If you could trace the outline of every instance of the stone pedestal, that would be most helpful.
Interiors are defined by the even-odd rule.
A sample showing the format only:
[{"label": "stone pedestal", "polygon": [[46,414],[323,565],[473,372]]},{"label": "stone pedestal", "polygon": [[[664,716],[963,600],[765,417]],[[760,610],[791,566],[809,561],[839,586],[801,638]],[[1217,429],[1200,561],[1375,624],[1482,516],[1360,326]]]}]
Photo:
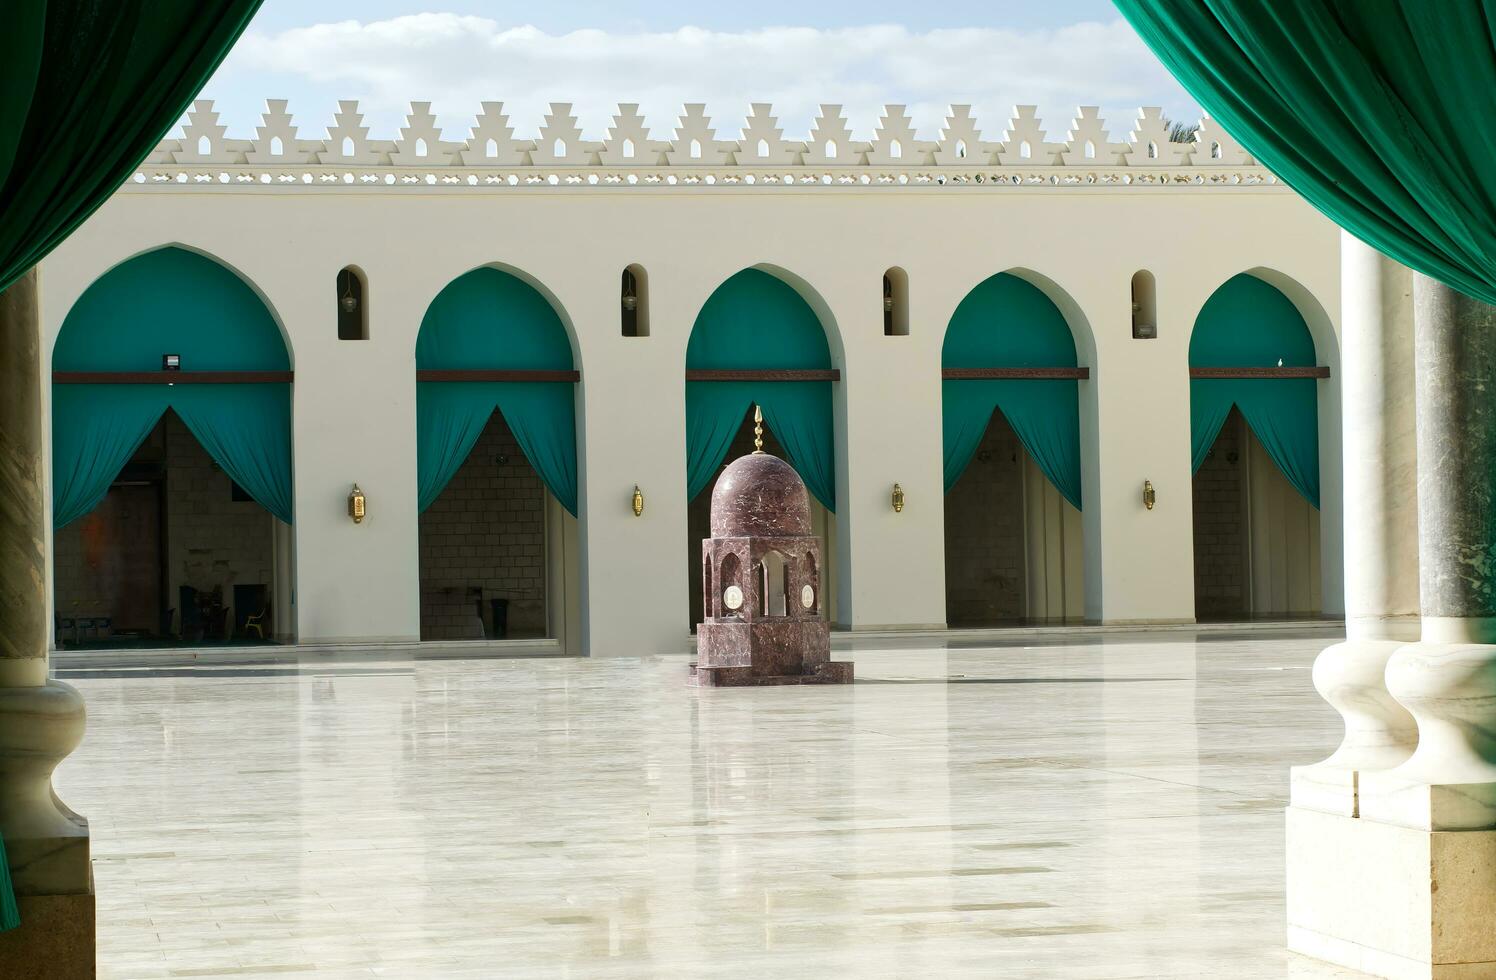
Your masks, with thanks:
[{"label": "stone pedestal", "polygon": [[1388,693],[1384,677],[1387,662],[1401,645],[1418,639],[1418,539],[1412,271],[1342,232],[1342,334],[1341,367],[1344,477],[1346,641],[1327,648],[1314,663],[1315,688],[1343,717],[1346,732],[1338,749],[1324,761],[1291,770],[1291,803],[1296,806],[1353,817],[1357,815],[1360,774],[1393,768],[1409,758],[1418,740],[1413,716]]},{"label": "stone pedestal", "polygon": [[1353,969],[1400,980],[1468,980],[1496,977],[1496,832],[1429,832],[1290,806],[1287,821],[1287,896],[1288,946],[1292,950]]},{"label": "stone pedestal", "polygon": [[87,980],[96,976],[95,896],[91,893],[74,895],[17,896],[21,923],[19,928],[0,934],[0,978],[46,978],[50,980]]},{"label": "stone pedestal", "polygon": [[1496,978],[1496,542],[1496,309],[1463,296],[1424,276],[1414,277],[1421,641],[1400,647],[1387,661],[1386,689],[1417,721],[1418,746],[1405,762],[1391,769],[1359,772],[1356,817],[1315,813],[1298,804],[1289,808],[1287,825],[1289,948],[1383,976],[1414,978]]},{"label": "stone pedestal", "polygon": [[0,935],[0,977],[44,977],[62,980],[94,976],[93,899],[87,822],[62,804],[51,787],[55,766],[81,742],[84,728],[83,700],[71,686],[47,680],[47,648],[51,631],[47,615],[39,343],[35,270],[0,294],[0,512],[0,827],[23,922],[19,929]]}]

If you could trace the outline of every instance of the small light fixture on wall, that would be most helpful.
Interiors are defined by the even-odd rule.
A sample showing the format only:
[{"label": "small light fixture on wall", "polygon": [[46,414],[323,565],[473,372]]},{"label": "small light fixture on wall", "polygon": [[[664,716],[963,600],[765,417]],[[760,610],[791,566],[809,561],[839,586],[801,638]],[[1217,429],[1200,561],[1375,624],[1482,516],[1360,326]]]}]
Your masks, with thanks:
[{"label": "small light fixture on wall", "polygon": [[893,486],[891,497],[891,503],[893,510],[897,513],[901,513],[904,508],[905,502],[905,492],[897,481]]},{"label": "small light fixture on wall", "polygon": [[635,483],[633,490],[631,500],[632,511],[636,518],[642,516],[644,505],[644,497],[641,488]]},{"label": "small light fixture on wall", "polygon": [[180,354],[162,354],[162,371],[180,371]]},{"label": "small light fixture on wall", "polygon": [[631,313],[637,311],[638,305],[637,285],[635,277],[631,270],[625,269],[622,276],[621,297],[621,305],[623,310]]},{"label": "small light fixture on wall", "polygon": [[355,524],[362,523],[366,516],[366,498],[364,493],[355,482],[347,498],[347,504],[348,514]]},{"label": "small light fixture on wall", "polygon": [[346,268],[342,274],[345,280],[345,286],[343,294],[339,300],[340,309],[346,314],[352,314],[358,311],[359,301],[353,291],[353,276]]},{"label": "small light fixture on wall", "polygon": [[1156,501],[1156,493],[1151,480],[1145,479],[1143,486],[1143,503],[1146,509],[1151,511],[1155,507]]}]

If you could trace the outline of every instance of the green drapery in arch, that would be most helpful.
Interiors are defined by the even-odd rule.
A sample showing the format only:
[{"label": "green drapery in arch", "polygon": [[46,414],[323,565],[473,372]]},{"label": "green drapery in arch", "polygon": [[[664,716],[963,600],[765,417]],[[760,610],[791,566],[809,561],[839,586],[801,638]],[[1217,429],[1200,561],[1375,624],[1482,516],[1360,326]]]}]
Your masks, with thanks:
[{"label": "green drapery in arch", "polygon": [[[1312,378],[1252,379],[1191,379],[1192,470],[1201,467],[1234,404],[1283,474],[1312,506],[1319,508],[1319,479],[1317,382]],[[1245,367],[1312,366],[1317,362],[1312,337],[1298,309],[1275,287],[1249,274],[1238,275],[1220,287],[1203,306],[1191,334],[1189,361],[1191,367]]]},{"label": "green drapery in arch", "polygon": [[116,477],[168,408],[173,409],[212,459],[259,504],[284,523],[293,523],[290,384],[180,384],[176,386],[120,384],[59,384],[53,386],[53,527],[61,528],[92,510],[103,498]]},{"label": "green drapery in arch", "polygon": [[[1078,382],[1070,379],[943,380],[944,486],[948,493],[969,464],[996,410],[1001,410],[1025,448],[1047,478],[1074,507],[1081,508],[1081,483]],[[1009,273],[1000,273],[982,282],[962,300],[948,326],[942,352],[942,368],[1077,367],[1078,361],[1073,338],[1062,313],[1039,288]]]},{"label": "green drapery in arch", "polygon": [[[808,489],[830,511],[835,513],[836,497],[833,394],[831,381],[691,381],[686,384],[688,499],[693,499],[712,483],[749,406],[760,404],[765,420]],[[749,268],[733,275],[714,291],[697,316],[687,349],[687,370],[824,370],[832,367],[826,332],[815,312],[791,286],[767,272]]]},{"label": "green drapery in arch", "polygon": [[[32,268],[108,198],[182,114],[248,24],[261,0],[225,0],[209,6],[192,0],[10,0],[0,18],[0,218],[0,290],[4,290]],[[0,842],[0,932],[20,924],[3,848]]]},{"label": "green drapery in arch", "polygon": [[[254,499],[284,523],[292,521],[291,387],[287,384],[53,384],[53,527],[61,528],[94,509],[118,474],[166,410],[172,407],[217,464]],[[53,370],[72,372],[159,372],[162,353],[179,353],[183,371],[287,371],[290,362],[279,328],[259,297],[233,272],[197,253],[172,246],[140,255],[110,270],[85,291],[65,318],[53,352]]]},{"label": "green drapery in arch", "polygon": [[259,6],[259,0],[222,0],[208,5],[192,0],[10,0],[0,21],[0,228],[0,289],[4,289],[37,263],[109,197],[177,121],[243,31]]},{"label": "green drapery in arch", "polygon": [[[463,464],[495,409],[500,411],[529,462],[555,498],[574,516],[577,512],[577,464],[574,384],[567,382],[442,382],[417,383],[418,495],[420,511],[428,509]],[[416,349],[417,370],[574,370],[574,358],[565,328],[553,307],[535,288],[511,274],[487,266],[462,275],[440,291],[423,318]]]},{"label": "green drapery in arch", "polygon": [[1487,303],[1496,303],[1496,146],[1496,113],[1491,110],[1496,89],[1496,7],[1492,3],[1404,0],[1115,0],[1117,7],[1190,94],[1256,158],[1339,225],[1398,261]]}]

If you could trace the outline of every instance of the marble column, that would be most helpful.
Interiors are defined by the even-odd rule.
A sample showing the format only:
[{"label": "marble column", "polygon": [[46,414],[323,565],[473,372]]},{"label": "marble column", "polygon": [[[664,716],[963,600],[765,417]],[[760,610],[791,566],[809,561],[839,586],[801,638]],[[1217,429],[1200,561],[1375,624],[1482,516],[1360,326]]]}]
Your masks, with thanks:
[{"label": "marble column", "polygon": [[0,295],[0,825],[23,922],[19,929],[0,935],[0,976],[90,977],[94,975],[94,911],[87,822],[58,801],[50,783],[54,768],[81,742],[84,726],[83,698],[70,686],[48,679],[49,624],[47,615],[41,374],[37,274],[34,269]]},{"label": "marble column", "polygon": [[1357,817],[1290,806],[1287,812],[1287,912],[1289,948],[1376,975],[1413,978],[1496,977],[1496,753],[1496,309],[1415,274],[1413,291],[1421,641],[1400,647],[1386,663],[1386,688],[1417,722],[1418,746],[1401,766],[1360,774]]},{"label": "marble column", "polygon": [[1404,643],[1418,639],[1418,536],[1412,270],[1342,232],[1342,434],[1344,479],[1346,641],[1327,648],[1315,661],[1313,677],[1317,690],[1342,716],[1346,732],[1337,750],[1321,763],[1292,769],[1291,804],[1356,817],[1360,773],[1390,769],[1407,760],[1418,741],[1413,716],[1389,694],[1384,678],[1387,662]]},{"label": "marble column", "polygon": [[273,528],[272,533],[273,577],[271,605],[271,632],[267,637],[279,643],[295,643],[296,637],[294,531],[293,527],[277,519],[272,519]]},{"label": "marble column", "polygon": [[1387,822],[1429,830],[1496,830],[1496,309],[1420,274],[1415,281],[1419,535],[1422,641],[1402,648],[1389,660],[1386,675],[1389,690],[1417,721],[1420,743],[1410,759],[1369,786],[1364,815]]}]

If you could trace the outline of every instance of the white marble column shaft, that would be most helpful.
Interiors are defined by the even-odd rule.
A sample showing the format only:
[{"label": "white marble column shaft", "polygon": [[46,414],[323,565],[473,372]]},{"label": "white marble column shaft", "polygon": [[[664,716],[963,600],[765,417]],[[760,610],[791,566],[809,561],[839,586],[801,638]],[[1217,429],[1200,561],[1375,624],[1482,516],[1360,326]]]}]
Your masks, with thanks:
[{"label": "white marble column shaft", "polygon": [[81,741],[84,724],[83,700],[72,687],[47,679],[48,634],[45,568],[45,515],[37,274],[34,269],[0,295],[0,825],[17,895],[76,895],[91,892],[87,822],[66,808],[53,794],[51,772]]},{"label": "white marble column shaft", "polygon": [[1389,693],[1383,676],[1389,659],[1404,643],[1418,639],[1418,537],[1412,271],[1343,231],[1342,236],[1342,342],[1341,375],[1343,432],[1346,641],[1329,647],[1316,659],[1313,678],[1317,690],[1343,717],[1346,732],[1336,752],[1319,764],[1294,768],[1291,792],[1294,805],[1349,816],[1357,816],[1359,773],[1389,769],[1407,760],[1418,742],[1413,717]]},{"label": "white marble column shaft", "polygon": [[1419,274],[1414,284],[1422,642],[1403,647],[1389,660],[1386,677],[1389,690],[1418,721],[1418,748],[1404,764],[1365,783],[1361,813],[1371,819],[1428,830],[1496,830],[1496,309]]}]

